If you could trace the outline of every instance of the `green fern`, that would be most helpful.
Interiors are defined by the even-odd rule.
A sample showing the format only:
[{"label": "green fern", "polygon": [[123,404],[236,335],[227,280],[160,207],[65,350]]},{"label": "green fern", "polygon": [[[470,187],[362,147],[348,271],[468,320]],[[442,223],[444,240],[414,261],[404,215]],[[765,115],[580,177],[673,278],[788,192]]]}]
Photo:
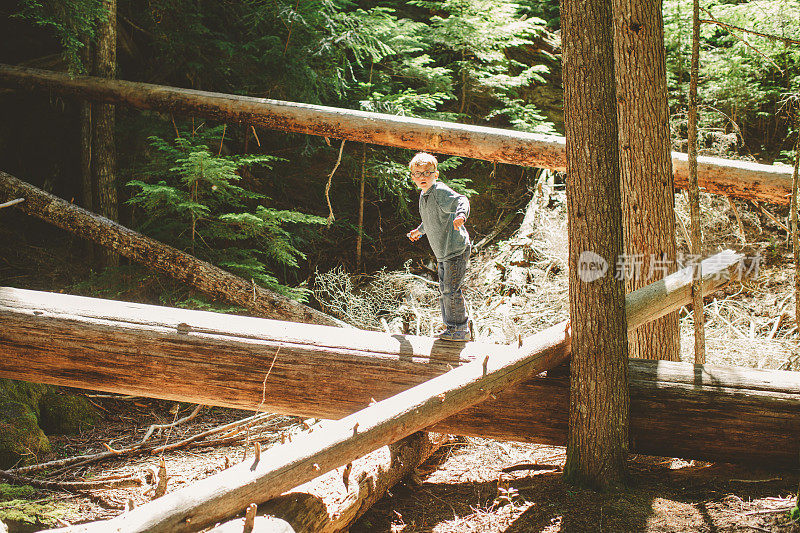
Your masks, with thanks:
[{"label": "green fern", "polygon": [[217,128],[210,128],[203,134],[185,132],[171,143],[157,136],[148,138],[154,157],[141,171],[142,178],[131,180],[127,183],[134,191],[128,203],[139,210],[142,231],[156,238],[273,290],[301,299],[305,297],[306,290],[282,286],[272,268],[297,268],[306,255],[296,247],[293,232],[286,228],[291,225],[319,225],[325,222],[324,218],[292,211],[279,210],[262,205],[269,198],[238,185],[241,169],[268,168],[279,159],[267,155],[225,156],[213,154],[209,147],[222,132]]}]

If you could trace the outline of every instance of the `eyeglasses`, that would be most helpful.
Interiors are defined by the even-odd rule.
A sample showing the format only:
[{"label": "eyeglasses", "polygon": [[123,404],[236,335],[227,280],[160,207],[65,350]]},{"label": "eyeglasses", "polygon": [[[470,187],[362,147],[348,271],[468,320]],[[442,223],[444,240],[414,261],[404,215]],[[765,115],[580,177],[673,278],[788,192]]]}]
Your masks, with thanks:
[{"label": "eyeglasses", "polygon": [[427,171],[423,171],[415,172],[413,171],[410,173],[413,178],[418,178],[424,176],[430,177],[431,176],[437,171],[434,170],[431,170]]}]

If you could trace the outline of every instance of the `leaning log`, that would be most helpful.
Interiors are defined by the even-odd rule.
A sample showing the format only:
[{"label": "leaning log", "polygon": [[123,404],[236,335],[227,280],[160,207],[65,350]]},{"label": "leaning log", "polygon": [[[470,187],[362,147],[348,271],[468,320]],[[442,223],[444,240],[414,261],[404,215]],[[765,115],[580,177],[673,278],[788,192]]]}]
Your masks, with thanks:
[{"label": "leaning log", "polygon": [[[561,137],[353,110],[186,89],[135,82],[83,76],[69,76],[62,73],[0,64],[0,85],[11,88],[49,93],[178,114],[208,117],[226,123],[244,123],[266,128],[453,155],[511,164],[565,171],[565,139]],[[698,160],[698,176],[700,187],[713,193],[778,204],[788,204],[791,191],[791,171],[787,168],[701,156]],[[685,154],[673,153],[673,167],[676,187],[686,188],[688,183],[688,167]]]},{"label": "leaning log", "polygon": [[[451,344],[429,338],[307,325],[0,287],[0,377],[214,405],[320,418],[340,418],[367,406],[372,398],[381,400],[449,370],[455,366],[508,348],[480,342]],[[798,463],[798,373],[631,361],[631,372],[641,367],[641,379],[631,374],[631,416],[632,452],[747,463],[757,457],[766,464],[789,465]],[[510,440],[564,444],[566,436],[567,384],[540,376],[503,392],[477,406],[435,425],[437,431]],[[691,278],[677,273],[627,296],[629,328],[668,312],[689,301]],[[706,293],[720,287],[736,269],[735,255],[713,269],[708,259],[703,266]],[[568,357],[568,342],[553,347],[561,361]]]},{"label": "leaning log", "polygon": [[387,443],[395,442],[497,394],[511,386],[531,378],[563,361],[562,353],[557,347],[568,343],[569,333],[565,324],[558,324],[529,338],[530,352],[500,345],[482,358],[471,361],[338,420],[322,422],[322,427],[291,442],[270,448],[269,452],[182,488],[106,522],[99,522],[71,528],[75,532],[185,532],[194,531],[236,514],[252,503],[260,503],[278,496],[297,485],[315,478],[320,474],[342,466]]},{"label": "leaning log", "polygon": [[[386,491],[409,475],[432,455],[446,439],[445,435],[419,432],[398,442],[381,448],[353,462],[350,468],[345,467],[331,471],[278,497],[258,506],[258,515],[268,515],[285,521],[297,532],[333,533],[344,531],[383,496]],[[243,520],[238,519],[214,528],[207,533],[242,532]]]},{"label": "leaning log", "polygon": [[291,321],[342,326],[342,322],[326,314],[275,293],[179,250],[136,232],[115,222],[86,210],[0,171],[0,202],[14,198],[25,198],[15,206],[24,212],[114,251],[132,260],[176,278],[215,298],[220,298],[241,306],[260,316]]}]

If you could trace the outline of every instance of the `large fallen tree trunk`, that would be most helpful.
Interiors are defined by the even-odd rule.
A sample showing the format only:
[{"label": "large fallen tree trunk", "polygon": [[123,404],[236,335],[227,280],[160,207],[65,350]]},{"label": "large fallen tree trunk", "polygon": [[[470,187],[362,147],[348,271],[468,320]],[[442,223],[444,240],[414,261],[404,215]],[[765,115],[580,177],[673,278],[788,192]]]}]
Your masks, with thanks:
[{"label": "large fallen tree trunk", "polygon": [[188,254],[131,230],[117,223],[63,200],[18,179],[0,170],[0,202],[14,198],[25,198],[15,206],[26,213],[115,251],[128,258],[181,280],[209,295],[237,304],[261,316],[291,321],[342,326],[342,322],[328,315],[261,287]]},{"label": "large fallen tree trunk", "polygon": [[[529,338],[530,352],[499,345],[491,353],[366,407],[339,420],[322,422],[322,427],[291,442],[270,448],[269,453],[230,468],[173,492],[109,521],[75,527],[70,531],[103,532],[184,532],[195,531],[239,512],[251,503],[259,503],[276,497],[295,486],[348,463],[368,452],[388,443],[395,442],[501,392],[512,385],[531,378],[563,361],[562,351],[558,347],[568,343],[569,335],[566,324],[558,324]],[[309,382],[318,382],[315,375]]]},{"label": "large fallen tree trunk", "polygon": [[[23,290],[2,288],[0,292],[0,377],[310,417],[339,418],[365,407],[372,398],[381,400],[442,373],[459,364],[504,351],[507,347],[477,342],[458,345],[410,335],[396,335],[267,320]],[[747,462],[757,458],[767,464],[796,464],[798,455],[798,373],[631,361],[631,449],[640,453]],[[435,425],[436,431],[532,442],[565,443],[566,433],[567,384],[537,377]],[[691,280],[684,271],[627,295],[629,328],[662,315],[688,302]],[[736,257],[728,254],[704,261],[705,291],[714,291],[737,269]],[[562,361],[568,357],[567,342],[553,347]]]},{"label": "large fallen tree trunk", "polygon": [[[334,470],[263,504],[258,506],[258,515],[268,515],[285,521],[297,532],[332,533],[347,531],[348,527],[380,499],[386,491],[409,475],[432,455],[446,439],[445,435],[419,432],[388,446],[381,448],[353,462],[351,467]],[[241,533],[243,529],[243,519],[238,519],[214,528],[207,533]],[[271,533],[275,533],[274,529],[265,529]]]},{"label": "large fallen tree trunk", "polygon": [[[0,85],[12,88],[48,92],[61,95],[172,113],[207,117],[228,123],[245,123],[272,129],[469,157],[491,161],[563,171],[565,167],[565,138],[500,129],[266,99],[193,90],[142,83],[82,76],[69,76],[62,73],[0,64]],[[791,172],[785,168],[702,156],[698,161],[698,177],[700,186],[709,192],[742,198],[779,204],[788,204],[791,192]],[[685,188],[688,183],[688,167],[685,154],[673,153],[673,165],[676,186]]]}]

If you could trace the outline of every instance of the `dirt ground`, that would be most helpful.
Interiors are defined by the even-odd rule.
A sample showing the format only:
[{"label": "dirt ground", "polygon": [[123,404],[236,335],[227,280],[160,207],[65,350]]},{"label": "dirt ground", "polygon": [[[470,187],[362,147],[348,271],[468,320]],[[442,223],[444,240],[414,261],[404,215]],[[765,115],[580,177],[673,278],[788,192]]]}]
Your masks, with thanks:
[{"label": "dirt ground", "polygon": [[788,518],[785,509],[791,507],[797,486],[797,473],[771,471],[734,465],[684,461],[679,459],[634,455],[629,458],[630,482],[625,491],[605,494],[566,485],[561,477],[566,449],[559,447],[469,439],[467,444],[442,451],[427,464],[420,484],[409,481],[397,486],[353,526],[350,533],[385,532],[499,532],[510,533],[533,532],[659,532],[800,531]]},{"label": "dirt ground", "polygon": [[[351,527],[350,533],[473,532],[667,532],[686,531],[709,532],[748,531],[797,532],[800,528],[788,519],[787,512],[797,494],[798,472],[773,471],[728,464],[689,462],[679,459],[634,455],[630,459],[630,484],[625,491],[603,494],[570,486],[562,480],[565,448],[469,438],[442,447],[413,477],[396,486]],[[152,482],[129,488],[76,493],[38,489],[22,500],[0,502],[0,515],[14,533],[110,518],[122,512],[128,504],[140,505],[152,499]],[[182,405],[176,414],[175,403],[149,399],[91,395],[91,399],[104,413],[104,422],[76,436],[52,437],[57,456],[64,456],[122,448],[140,440],[151,423],[166,423],[186,415],[193,406]],[[252,456],[253,445],[242,442],[234,446],[181,449],[163,454],[169,479],[167,487],[169,492]],[[68,471],[61,478],[65,480],[93,480],[111,476],[142,475],[158,467],[160,455],[147,455],[104,462]],[[172,442],[254,414],[250,412],[206,407],[197,418],[153,439],[159,442]],[[275,417],[268,426],[253,429],[252,436],[271,435],[267,442],[279,442],[281,436],[306,431],[298,418]]]},{"label": "dirt ground", "polygon": [[[798,471],[768,471],[739,465],[688,462],[681,459],[631,455],[629,485],[624,491],[602,494],[568,485],[562,480],[565,448],[475,439],[468,440],[442,448],[417,474],[394,488],[351,527],[351,533],[384,532],[549,532],[724,532],[743,531],[800,532],[800,526],[789,521],[788,512],[798,494]],[[0,482],[0,517],[14,533],[109,518],[152,499],[155,482],[147,473],[157,469],[163,456],[170,491],[210,475],[253,454],[253,438],[262,439],[263,447],[304,429],[299,419],[275,416],[252,430],[232,446],[182,448],[169,452],[128,457],[68,470],[47,479],[58,481],[94,480],[114,476],[141,476],[144,483],[130,488],[73,492],[11,487]],[[707,343],[709,364],[800,370],[797,329],[794,314],[793,267],[782,237],[767,219],[739,204],[749,243],[759,244],[766,259],[759,278],[707,298]],[[477,317],[476,324],[481,340],[504,343],[551,325],[567,316],[563,201],[554,208],[539,210],[535,234],[475,257],[470,289]],[[189,413],[193,406],[149,399],[85,393],[102,414],[104,421],[76,436],[50,436],[55,454],[42,460],[123,448],[139,441],[151,424],[166,424]],[[434,290],[420,280],[407,304],[374,328],[401,327],[407,321],[422,335],[433,331],[438,314]],[[207,407],[192,421],[165,432],[158,442],[172,443],[254,413]],[[704,210],[709,215],[709,254],[738,240],[732,229],[735,219],[728,203],[706,196]],[[56,269],[48,270],[55,279],[38,283],[12,277],[28,275],[7,261],[0,268],[13,283],[44,290],[69,274]],[[374,294],[389,294],[396,305],[395,285],[407,291],[416,275],[407,272],[385,276]],[[692,313],[685,307],[681,312],[683,360],[692,361]],[[34,256],[35,263],[63,264],[45,250],[30,246],[17,248]],[[360,305],[370,317],[387,316]]]}]

